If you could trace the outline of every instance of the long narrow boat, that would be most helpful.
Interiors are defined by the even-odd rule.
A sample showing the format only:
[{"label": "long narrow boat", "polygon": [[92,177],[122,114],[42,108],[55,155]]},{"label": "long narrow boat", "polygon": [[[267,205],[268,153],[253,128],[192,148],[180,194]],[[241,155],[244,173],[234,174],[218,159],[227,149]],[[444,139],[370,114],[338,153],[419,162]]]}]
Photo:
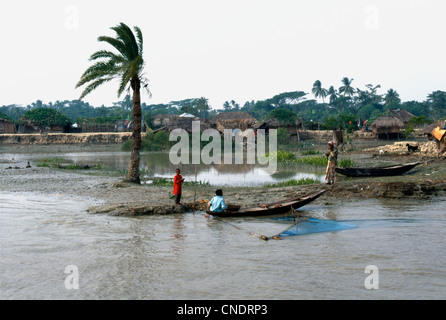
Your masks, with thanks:
[{"label": "long narrow boat", "polygon": [[373,177],[390,176],[394,176],[401,175],[407,172],[412,169],[420,163],[418,162],[412,163],[401,165],[396,165],[379,167],[363,168],[346,167],[348,168],[335,167],[335,171],[338,173],[350,177]]},{"label": "long narrow boat", "polygon": [[306,195],[306,196],[279,201],[255,207],[244,208],[240,209],[240,206],[228,206],[228,210],[221,212],[207,212],[213,216],[224,217],[234,217],[257,216],[263,216],[283,214],[290,212],[292,209],[296,209],[301,207],[315,200],[325,193],[326,189],[318,192]]}]

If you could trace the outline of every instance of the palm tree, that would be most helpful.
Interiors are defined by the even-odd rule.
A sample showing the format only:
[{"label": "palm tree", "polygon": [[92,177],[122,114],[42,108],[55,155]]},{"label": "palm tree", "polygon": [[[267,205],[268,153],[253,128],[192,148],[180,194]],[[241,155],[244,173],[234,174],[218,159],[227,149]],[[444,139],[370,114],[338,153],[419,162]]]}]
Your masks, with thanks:
[{"label": "palm tree", "polygon": [[135,35],[127,25],[122,23],[112,28],[116,33],[116,37],[100,36],[97,41],[108,43],[118,51],[118,54],[110,51],[102,50],[91,54],[90,61],[97,61],[85,71],[76,86],[78,88],[88,83],[81,95],[79,100],[83,99],[85,96],[101,85],[115,79],[119,79],[120,83],[117,94],[119,98],[123,92],[131,88],[133,92],[132,105],[133,125],[131,158],[127,175],[123,182],[128,182],[140,184],[139,168],[140,164],[141,128],[141,100],[140,91],[142,86],[151,95],[147,87],[147,83],[142,74],[144,64],[143,57],[143,39],[141,30],[137,27],[134,27]]},{"label": "palm tree", "polygon": [[345,76],[342,80],[343,86],[339,88],[339,92],[342,93],[344,98],[346,94],[347,95],[351,97],[355,92],[355,90],[351,85],[351,84],[354,79],[349,79],[346,77]]},{"label": "palm tree", "polygon": [[399,94],[393,89],[389,89],[386,94],[384,98],[386,108],[389,109],[392,107],[395,107],[399,105],[401,101],[399,97]]},{"label": "palm tree", "polygon": [[324,100],[327,95],[327,90],[323,88],[322,89],[321,81],[317,80],[316,80],[313,85],[312,92],[316,98],[317,98],[321,97],[324,103],[326,102]]},{"label": "palm tree", "polygon": [[327,94],[329,97],[330,103],[331,103],[337,99],[337,93],[333,86],[330,86],[327,92]]}]

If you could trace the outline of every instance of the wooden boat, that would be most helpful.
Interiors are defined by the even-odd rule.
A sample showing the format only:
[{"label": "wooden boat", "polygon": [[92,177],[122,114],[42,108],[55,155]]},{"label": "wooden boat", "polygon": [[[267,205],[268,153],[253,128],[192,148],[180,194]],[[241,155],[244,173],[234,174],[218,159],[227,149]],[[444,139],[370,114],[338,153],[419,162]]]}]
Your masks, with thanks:
[{"label": "wooden boat", "polygon": [[346,168],[336,167],[335,170],[338,173],[350,177],[371,177],[390,176],[394,176],[401,175],[412,169],[420,163],[418,162],[412,163],[401,165],[396,165],[379,167],[365,168],[358,168],[348,167]]},{"label": "wooden boat", "polygon": [[297,198],[283,200],[263,205],[256,207],[241,208],[240,206],[228,205],[226,211],[220,212],[207,212],[213,216],[224,217],[234,217],[257,216],[263,216],[283,214],[290,212],[292,209],[296,209],[301,207],[315,200],[325,193],[326,189],[321,191]]}]

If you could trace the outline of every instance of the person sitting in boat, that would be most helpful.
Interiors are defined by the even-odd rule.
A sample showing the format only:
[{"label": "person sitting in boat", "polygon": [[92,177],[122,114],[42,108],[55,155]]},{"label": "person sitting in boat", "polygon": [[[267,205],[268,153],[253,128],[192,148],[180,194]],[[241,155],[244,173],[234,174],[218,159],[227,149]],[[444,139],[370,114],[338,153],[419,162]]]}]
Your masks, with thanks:
[{"label": "person sitting in boat", "polygon": [[225,201],[223,197],[223,192],[221,189],[217,189],[219,190],[216,190],[216,196],[215,196],[208,202],[207,207],[207,211],[216,212],[222,212],[226,210],[227,208]]},{"label": "person sitting in boat", "polygon": [[328,164],[327,164],[325,180],[327,181],[326,184],[334,185],[335,181],[335,168],[337,164],[337,159],[338,153],[337,149],[332,141],[330,141],[329,143],[328,141],[329,152],[325,154],[328,160]]}]

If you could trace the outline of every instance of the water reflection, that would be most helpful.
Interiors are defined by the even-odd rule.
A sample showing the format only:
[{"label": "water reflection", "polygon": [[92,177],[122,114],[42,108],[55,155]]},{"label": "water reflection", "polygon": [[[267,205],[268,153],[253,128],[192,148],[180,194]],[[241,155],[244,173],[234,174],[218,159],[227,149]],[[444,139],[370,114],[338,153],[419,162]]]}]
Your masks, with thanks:
[{"label": "water reflection", "polygon": [[[171,164],[168,152],[151,152],[149,153],[142,153],[140,167],[144,174],[143,179],[147,180],[154,177],[159,178],[173,178],[177,167],[181,167],[181,172],[184,178],[189,181],[194,181],[196,176],[197,181],[207,182],[212,185],[233,186],[258,186],[271,183],[276,183],[292,179],[298,180],[304,178],[309,178],[323,182],[324,177],[323,168],[316,169],[311,167],[299,166],[291,167],[279,164],[277,173],[272,174],[268,173],[265,166],[257,164],[230,164],[196,165],[192,164],[186,165],[177,165]],[[66,159],[78,164],[100,164],[114,170],[119,170],[123,171],[127,170],[129,162],[129,154],[126,152],[89,152],[81,153],[77,152],[75,153],[67,153],[63,155]]]}]

